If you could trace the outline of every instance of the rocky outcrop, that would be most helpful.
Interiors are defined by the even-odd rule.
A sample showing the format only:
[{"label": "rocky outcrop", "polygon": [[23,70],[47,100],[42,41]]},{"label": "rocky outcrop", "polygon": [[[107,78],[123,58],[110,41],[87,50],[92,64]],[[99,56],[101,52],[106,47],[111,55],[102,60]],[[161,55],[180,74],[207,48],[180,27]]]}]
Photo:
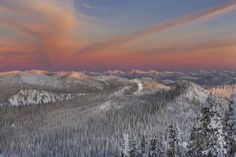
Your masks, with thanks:
[{"label": "rocky outcrop", "polygon": [[7,102],[7,105],[16,106],[32,105],[43,104],[53,103],[56,102],[71,99],[72,97],[72,95],[70,94],[59,94],[46,91],[41,90],[37,90],[27,89],[25,90],[21,90],[17,93],[9,98]]}]

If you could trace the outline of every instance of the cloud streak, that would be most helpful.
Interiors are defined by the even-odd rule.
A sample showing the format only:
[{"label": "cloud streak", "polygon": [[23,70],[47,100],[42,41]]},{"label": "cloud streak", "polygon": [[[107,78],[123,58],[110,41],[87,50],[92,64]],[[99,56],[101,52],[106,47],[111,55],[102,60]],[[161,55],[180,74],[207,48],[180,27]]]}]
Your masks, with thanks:
[{"label": "cloud streak", "polygon": [[137,31],[129,34],[127,35],[120,36],[112,39],[92,44],[79,50],[79,53],[90,53],[98,51],[115,46],[118,46],[131,41],[156,33],[179,26],[202,20],[206,20],[208,19],[236,9],[236,2],[232,1],[219,6],[214,7],[209,9],[198,12],[196,12],[186,16],[163,22]]},{"label": "cloud streak", "polygon": [[[236,40],[234,39],[226,39],[224,40],[219,39],[215,40],[209,41],[204,41],[196,43],[197,42],[188,43],[186,42],[179,44],[163,46],[156,48],[146,49],[132,52],[128,52],[131,54],[150,55],[169,55],[174,53],[175,54],[188,53],[192,54],[194,53],[192,52],[199,53],[203,51],[216,50],[214,51],[218,52],[222,49],[224,49],[229,48],[231,51],[232,53],[234,46],[235,48]],[[206,55],[211,55],[209,54],[205,53],[207,54]],[[222,53],[223,54],[226,52]],[[230,53],[229,51],[228,53]],[[205,55],[203,56],[205,57]],[[235,50],[234,51],[235,53]]]},{"label": "cloud streak", "polygon": [[0,56],[2,57],[14,59],[19,58],[17,59],[22,58],[30,58],[35,54],[33,54],[30,52],[24,52],[14,51],[16,52],[12,51],[7,51],[3,52],[0,52]]}]

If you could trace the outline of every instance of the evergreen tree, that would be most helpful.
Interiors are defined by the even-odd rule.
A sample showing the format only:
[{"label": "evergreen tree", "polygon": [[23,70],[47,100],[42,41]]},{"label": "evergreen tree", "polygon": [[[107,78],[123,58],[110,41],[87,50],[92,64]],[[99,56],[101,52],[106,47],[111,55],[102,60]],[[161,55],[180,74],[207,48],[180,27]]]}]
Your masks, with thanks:
[{"label": "evergreen tree", "polygon": [[200,148],[201,142],[202,141],[198,139],[201,134],[200,128],[194,127],[193,128],[191,132],[190,137],[188,144],[188,146],[187,146],[189,150],[188,151],[189,156],[193,157],[197,157],[201,150]]},{"label": "evergreen tree", "polygon": [[160,136],[158,139],[157,150],[157,156],[160,157],[165,157],[166,156],[164,142],[164,137]]},{"label": "evergreen tree", "polygon": [[234,118],[232,104],[229,104],[229,109],[227,113],[225,114],[224,123],[224,131],[225,139],[227,147],[226,146],[227,150],[227,151],[230,157],[233,157],[235,152],[234,152],[236,148],[235,149],[236,145],[236,141],[235,139],[236,133],[234,127]]},{"label": "evergreen tree", "polygon": [[130,135],[129,138],[129,156],[127,157],[138,157],[139,154],[137,149],[137,145],[133,135]]},{"label": "evergreen tree", "polygon": [[157,148],[158,140],[156,136],[153,136],[150,141],[150,145],[149,148],[150,146],[149,151],[149,157],[157,157]]},{"label": "evergreen tree", "polygon": [[148,157],[147,143],[147,141],[145,135],[142,135],[141,141],[140,144],[140,151],[141,157]]},{"label": "evergreen tree", "polygon": [[168,128],[168,145],[167,156],[170,157],[177,157],[178,155],[178,132],[177,130],[173,125],[172,123]]},{"label": "evergreen tree", "polygon": [[202,112],[202,117],[200,118],[199,123],[196,127],[193,128],[190,136],[190,140],[188,146],[189,151],[188,152],[190,157],[224,157],[226,154],[226,144],[223,132],[223,127],[222,118],[220,114],[217,110],[217,103],[212,99],[208,99],[208,103],[210,104],[210,107],[203,108],[201,114]]},{"label": "evergreen tree", "polygon": [[121,144],[121,148],[119,154],[120,157],[130,157],[129,154],[129,134],[127,133],[125,134],[124,134],[122,143]]}]

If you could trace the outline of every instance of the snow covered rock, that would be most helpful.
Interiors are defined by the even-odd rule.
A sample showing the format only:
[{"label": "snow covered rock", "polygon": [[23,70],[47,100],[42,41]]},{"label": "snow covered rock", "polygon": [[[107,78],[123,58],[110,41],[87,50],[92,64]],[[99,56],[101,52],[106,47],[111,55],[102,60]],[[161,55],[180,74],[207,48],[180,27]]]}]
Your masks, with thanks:
[{"label": "snow covered rock", "polygon": [[46,91],[40,90],[34,90],[29,89],[25,90],[21,90],[17,93],[9,98],[7,102],[8,105],[13,106],[17,106],[32,105],[43,104],[52,103],[60,101],[67,100],[72,98],[72,95],[70,94],[58,94]]},{"label": "snow covered rock", "polygon": [[137,84],[137,89],[134,94],[140,95],[141,93],[142,95],[143,88],[143,84],[141,80],[135,79],[132,81]]}]

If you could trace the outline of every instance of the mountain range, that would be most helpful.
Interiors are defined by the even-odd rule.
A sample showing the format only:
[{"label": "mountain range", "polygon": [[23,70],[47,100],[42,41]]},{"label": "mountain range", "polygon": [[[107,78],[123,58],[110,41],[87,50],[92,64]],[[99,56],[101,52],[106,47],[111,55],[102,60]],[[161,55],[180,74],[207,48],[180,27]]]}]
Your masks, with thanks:
[{"label": "mountain range", "polygon": [[[128,156],[124,141],[128,141],[125,137],[135,142],[135,147],[140,153],[142,144],[141,140],[144,136],[148,144],[155,137],[161,141],[162,150],[168,153],[168,129],[173,125],[178,131],[178,148],[182,155],[187,154],[189,141],[192,128],[196,125],[198,120],[202,115],[202,109],[211,106],[213,101],[217,106],[217,111],[223,118],[229,110],[229,105],[236,109],[235,97],[236,93],[236,72],[230,71],[203,71],[189,72],[147,71],[133,70],[126,72],[121,71],[91,72],[52,72],[36,70],[20,72],[22,71],[3,72],[0,74],[0,155],[5,156],[34,157],[42,156],[47,157],[57,156],[104,157],[119,156],[121,151]],[[233,116],[236,117],[235,111]]]}]

